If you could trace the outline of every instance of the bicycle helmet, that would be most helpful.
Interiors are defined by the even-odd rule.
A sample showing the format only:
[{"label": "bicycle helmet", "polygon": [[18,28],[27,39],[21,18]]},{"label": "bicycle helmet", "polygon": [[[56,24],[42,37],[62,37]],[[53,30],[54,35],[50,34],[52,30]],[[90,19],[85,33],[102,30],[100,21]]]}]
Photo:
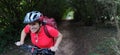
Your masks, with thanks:
[{"label": "bicycle helmet", "polygon": [[31,23],[35,21],[40,20],[40,17],[43,15],[38,11],[31,11],[33,12],[28,12],[25,17],[23,23]]}]

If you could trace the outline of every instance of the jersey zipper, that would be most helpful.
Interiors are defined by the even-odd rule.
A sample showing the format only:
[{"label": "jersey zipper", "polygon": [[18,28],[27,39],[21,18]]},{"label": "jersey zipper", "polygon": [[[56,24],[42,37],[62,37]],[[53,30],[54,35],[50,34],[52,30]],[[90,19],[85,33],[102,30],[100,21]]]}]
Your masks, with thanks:
[{"label": "jersey zipper", "polygon": [[38,34],[36,34],[35,38],[35,42],[37,45],[38,41]]}]

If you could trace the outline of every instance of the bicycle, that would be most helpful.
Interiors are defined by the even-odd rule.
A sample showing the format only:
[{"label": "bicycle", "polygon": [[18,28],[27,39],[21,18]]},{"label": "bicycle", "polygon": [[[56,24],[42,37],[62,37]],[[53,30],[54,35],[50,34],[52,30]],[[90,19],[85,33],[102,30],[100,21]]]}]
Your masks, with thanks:
[{"label": "bicycle", "polygon": [[54,55],[56,53],[47,48],[41,48],[41,49],[35,46],[29,45],[24,45],[26,44],[22,45],[21,44],[20,48],[25,50],[26,51],[31,53],[31,55]]}]

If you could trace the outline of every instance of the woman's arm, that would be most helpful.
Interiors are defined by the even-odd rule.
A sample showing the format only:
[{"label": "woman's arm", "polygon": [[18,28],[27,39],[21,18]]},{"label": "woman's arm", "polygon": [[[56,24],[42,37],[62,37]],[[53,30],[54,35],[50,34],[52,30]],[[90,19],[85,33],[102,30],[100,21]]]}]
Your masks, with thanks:
[{"label": "woman's arm", "polygon": [[59,32],[58,37],[56,40],[56,42],[54,46],[57,47],[58,47],[62,40],[63,35]]},{"label": "woman's arm", "polygon": [[58,37],[55,39],[56,41],[55,45],[50,48],[52,51],[56,51],[58,48],[62,40],[63,36],[59,31]]},{"label": "woman's arm", "polygon": [[20,41],[19,41],[15,43],[18,47],[19,46],[24,44],[25,36],[26,38],[26,33],[24,32],[24,28],[21,33],[21,36]]},{"label": "woman's arm", "polygon": [[24,32],[24,28],[21,33],[20,43],[23,44],[24,44],[25,36],[26,38],[26,33]]}]

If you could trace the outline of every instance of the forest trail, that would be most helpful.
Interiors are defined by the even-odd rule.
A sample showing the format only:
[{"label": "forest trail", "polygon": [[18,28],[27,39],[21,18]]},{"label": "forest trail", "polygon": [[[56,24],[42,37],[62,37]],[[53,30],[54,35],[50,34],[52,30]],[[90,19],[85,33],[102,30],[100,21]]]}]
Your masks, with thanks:
[{"label": "forest trail", "polygon": [[[62,41],[59,47],[59,49],[56,53],[56,55],[87,55],[91,52],[95,52],[94,48],[96,45],[98,43],[104,39],[105,38],[110,37],[114,37],[116,34],[116,29],[114,28],[104,28],[100,27],[102,28],[97,28],[93,26],[80,26],[79,23],[77,24],[70,25],[69,23],[67,24],[66,22],[66,24],[59,26],[61,27],[60,30],[63,35],[64,36]],[[27,55],[27,53],[23,51],[16,46],[15,45],[11,47],[11,50],[7,51],[6,54],[0,54],[3,55]],[[101,55],[103,55],[102,53]]]}]

